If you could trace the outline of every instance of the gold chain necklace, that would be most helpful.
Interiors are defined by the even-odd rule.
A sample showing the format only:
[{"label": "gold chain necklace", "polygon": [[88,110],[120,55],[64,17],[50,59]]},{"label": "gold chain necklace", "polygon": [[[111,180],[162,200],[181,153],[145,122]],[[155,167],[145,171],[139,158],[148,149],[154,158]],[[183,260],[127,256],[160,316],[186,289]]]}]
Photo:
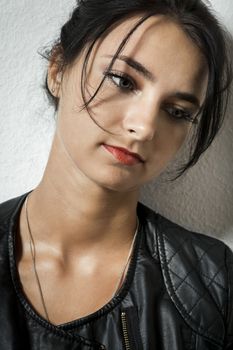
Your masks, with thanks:
[{"label": "gold chain necklace", "polygon": [[[33,265],[34,274],[36,279],[37,284],[40,297],[45,316],[46,316],[47,321],[50,322],[48,312],[43,294],[41,285],[36,265],[36,252],[34,240],[32,234],[32,233],[29,222],[28,213],[28,202],[29,194],[26,198],[25,203],[25,208],[27,225],[29,234],[29,238],[30,248]],[[137,217],[137,224],[133,239],[131,245],[127,259],[124,267],[117,284],[117,287],[112,297],[114,297],[122,285],[125,277],[127,267],[129,264],[132,254],[134,244],[138,230],[139,225],[139,221]]]},{"label": "gold chain necklace", "polygon": [[36,253],[34,241],[31,230],[29,222],[28,213],[28,209],[27,207],[29,195],[26,198],[25,202],[25,206],[27,225],[28,226],[29,238],[30,248],[33,265],[34,274],[36,279],[39,293],[41,301],[44,311],[47,320],[49,323],[49,318],[48,313],[45,302],[44,298],[40,281],[36,266]]}]

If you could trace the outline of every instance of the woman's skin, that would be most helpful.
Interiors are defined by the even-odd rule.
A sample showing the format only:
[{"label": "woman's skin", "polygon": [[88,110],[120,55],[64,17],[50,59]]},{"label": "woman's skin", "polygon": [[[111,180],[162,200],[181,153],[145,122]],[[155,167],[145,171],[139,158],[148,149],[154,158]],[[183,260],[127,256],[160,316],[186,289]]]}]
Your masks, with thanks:
[{"label": "woman's skin", "polygon": [[[111,299],[126,261],[136,226],[136,209],[140,186],[160,174],[181,147],[193,125],[189,120],[180,120],[171,115],[179,109],[184,109],[195,116],[199,108],[195,101],[202,105],[206,94],[208,75],[206,62],[200,51],[178,25],[165,17],[155,16],[143,23],[132,36],[121,54],[137,61],[151,73],[144,76],[122,60],[117,60],[113,66],[114,74],[127,73],[133,82],[115,77],[107,79],[96,97],[90,106],[91,115],[104,130],[91,119],[85,109],[80,112],[80,107],[83,103],[80,87],[81,71],[84,53],[61,74],[56,63],[57,56],[50,62],[48,74],[48,86],[59,99],[57,127],[45,173],[40,183],[31,194],[28,201],[29,220],[36,249],[36,264],[50,321],[55,324],[67,322],[94,312]],[[139,18],[134,16],[114,28],[106,37],[99,40],[92,54],[89,66],[87,99],[97,88],[110,61],[109,56],[113,55],[122,39]],[[18,270],[25,294],[36,310],[44,317],[44,314],[33,270],[24,205],[20,215],[20,225],[18,241]],[[125,148],[140,155],[143,160],[131,165],[125,165],[114,157],[103,145],[111,145]],[[192,95],[193,102],[187,101],[187,94]],[[121,83],[126,90],[121,89],[115,85]]]}]

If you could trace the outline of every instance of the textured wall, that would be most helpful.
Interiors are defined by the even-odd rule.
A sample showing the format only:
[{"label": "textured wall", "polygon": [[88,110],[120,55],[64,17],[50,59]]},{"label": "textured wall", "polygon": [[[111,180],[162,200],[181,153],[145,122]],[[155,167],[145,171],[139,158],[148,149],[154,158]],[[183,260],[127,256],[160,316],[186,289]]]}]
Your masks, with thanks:
[{"label": "textured wall", "polygon": [[[42,175],[48,155],[54,128],[53,116],[52,111],[47,105],[41,86],[43,80],[46,63],[37,53],[38,49],[47,44],[55,38],[59,28],[76,2],[72,0],[39,0],[35,1],[23,0],[19,1],[7,0],[1,0],[0,7],[1,18],[0,23],[1,42],[0,53],[0,93],[1,105],[0,128],[0,202],[20,194],[36,186]],[[226,123],[220,135],[198,164],[184,178],[172,183],[160,179],[144,188],[142,195],[143,201],[171,219],[191,229],[201,231],[220,238],[233,247],[233,102],[231,102]],[[229,30],[233,33],[233,5],[232,0],[213,0],[212,5]]]}]

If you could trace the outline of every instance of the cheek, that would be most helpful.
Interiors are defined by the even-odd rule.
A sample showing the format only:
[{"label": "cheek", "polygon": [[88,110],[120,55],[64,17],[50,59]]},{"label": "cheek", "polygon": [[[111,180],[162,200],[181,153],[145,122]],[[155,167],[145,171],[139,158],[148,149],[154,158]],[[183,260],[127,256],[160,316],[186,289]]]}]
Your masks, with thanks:
[{"label": "cheek", "polygon": [[150,181],[152,179],[157,177],[166,169],[168,165],[175,157],[181,147],[184,143],[187,137],[190,127],[185,126],[187,127],[183,128],[178,127],[170,129],[167,128],[163,133],[161,131],[160,135],[155,138],[153,145],[151,148],[151,156],[149,160],[147,173],[147,177],[146,181]]},{"label": "cheek", "polygon": [[160,129],[157,133],[154,138],[154,142],[151,148],[151,170],[156,176],[165,169],[169,162],[173,160],[177,153],[185,142],[190,131],[191,127],[188,123],[179,123],[175,122],[174,125],[167,125]]},{"label": "cheek", "polygon": [[170,152],[171,156],[175,155],[185,141],[191,129],[192,125],[191,123],[183,121],[171,121],[168,123],[169,122],[164,123],[163,127],[161,128],[160,133],[158,137],[160,138],[161,147],[165,149],[169,154]]},{"label": "cheek", "polygon": [[115,101],[111,98],[112,99],[105,99],[107,98],[102,99],[98,96],[89,106],[89,110],[91,115],[98,125],[109,132],[117,134],[122,133],[122,125],[125,114],[125,107],[123,107],[123,103],[119,101]]},{"label": "cheek", "polygon": [[178,151],[185,142],[190,132],[191,128],[191,123],[186,123],[185,121],[183,126],[175,128],[174,133],[174,147],[176,148],[176,152]]}]

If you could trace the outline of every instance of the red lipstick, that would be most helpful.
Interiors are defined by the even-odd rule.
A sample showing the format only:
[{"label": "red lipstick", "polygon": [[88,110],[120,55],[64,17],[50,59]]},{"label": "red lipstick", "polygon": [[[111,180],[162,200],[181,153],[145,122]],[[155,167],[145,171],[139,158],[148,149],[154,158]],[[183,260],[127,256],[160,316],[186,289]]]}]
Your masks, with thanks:
[{"label": "red lipstick", "polygon": [[134,153],[133,153],[124,148],[120,147],[112,146],[104,144],[105,149],[113,155],[121,164],[128,165],[133,165],[144,162],[143,161],[142,159],[138,154]]}]

